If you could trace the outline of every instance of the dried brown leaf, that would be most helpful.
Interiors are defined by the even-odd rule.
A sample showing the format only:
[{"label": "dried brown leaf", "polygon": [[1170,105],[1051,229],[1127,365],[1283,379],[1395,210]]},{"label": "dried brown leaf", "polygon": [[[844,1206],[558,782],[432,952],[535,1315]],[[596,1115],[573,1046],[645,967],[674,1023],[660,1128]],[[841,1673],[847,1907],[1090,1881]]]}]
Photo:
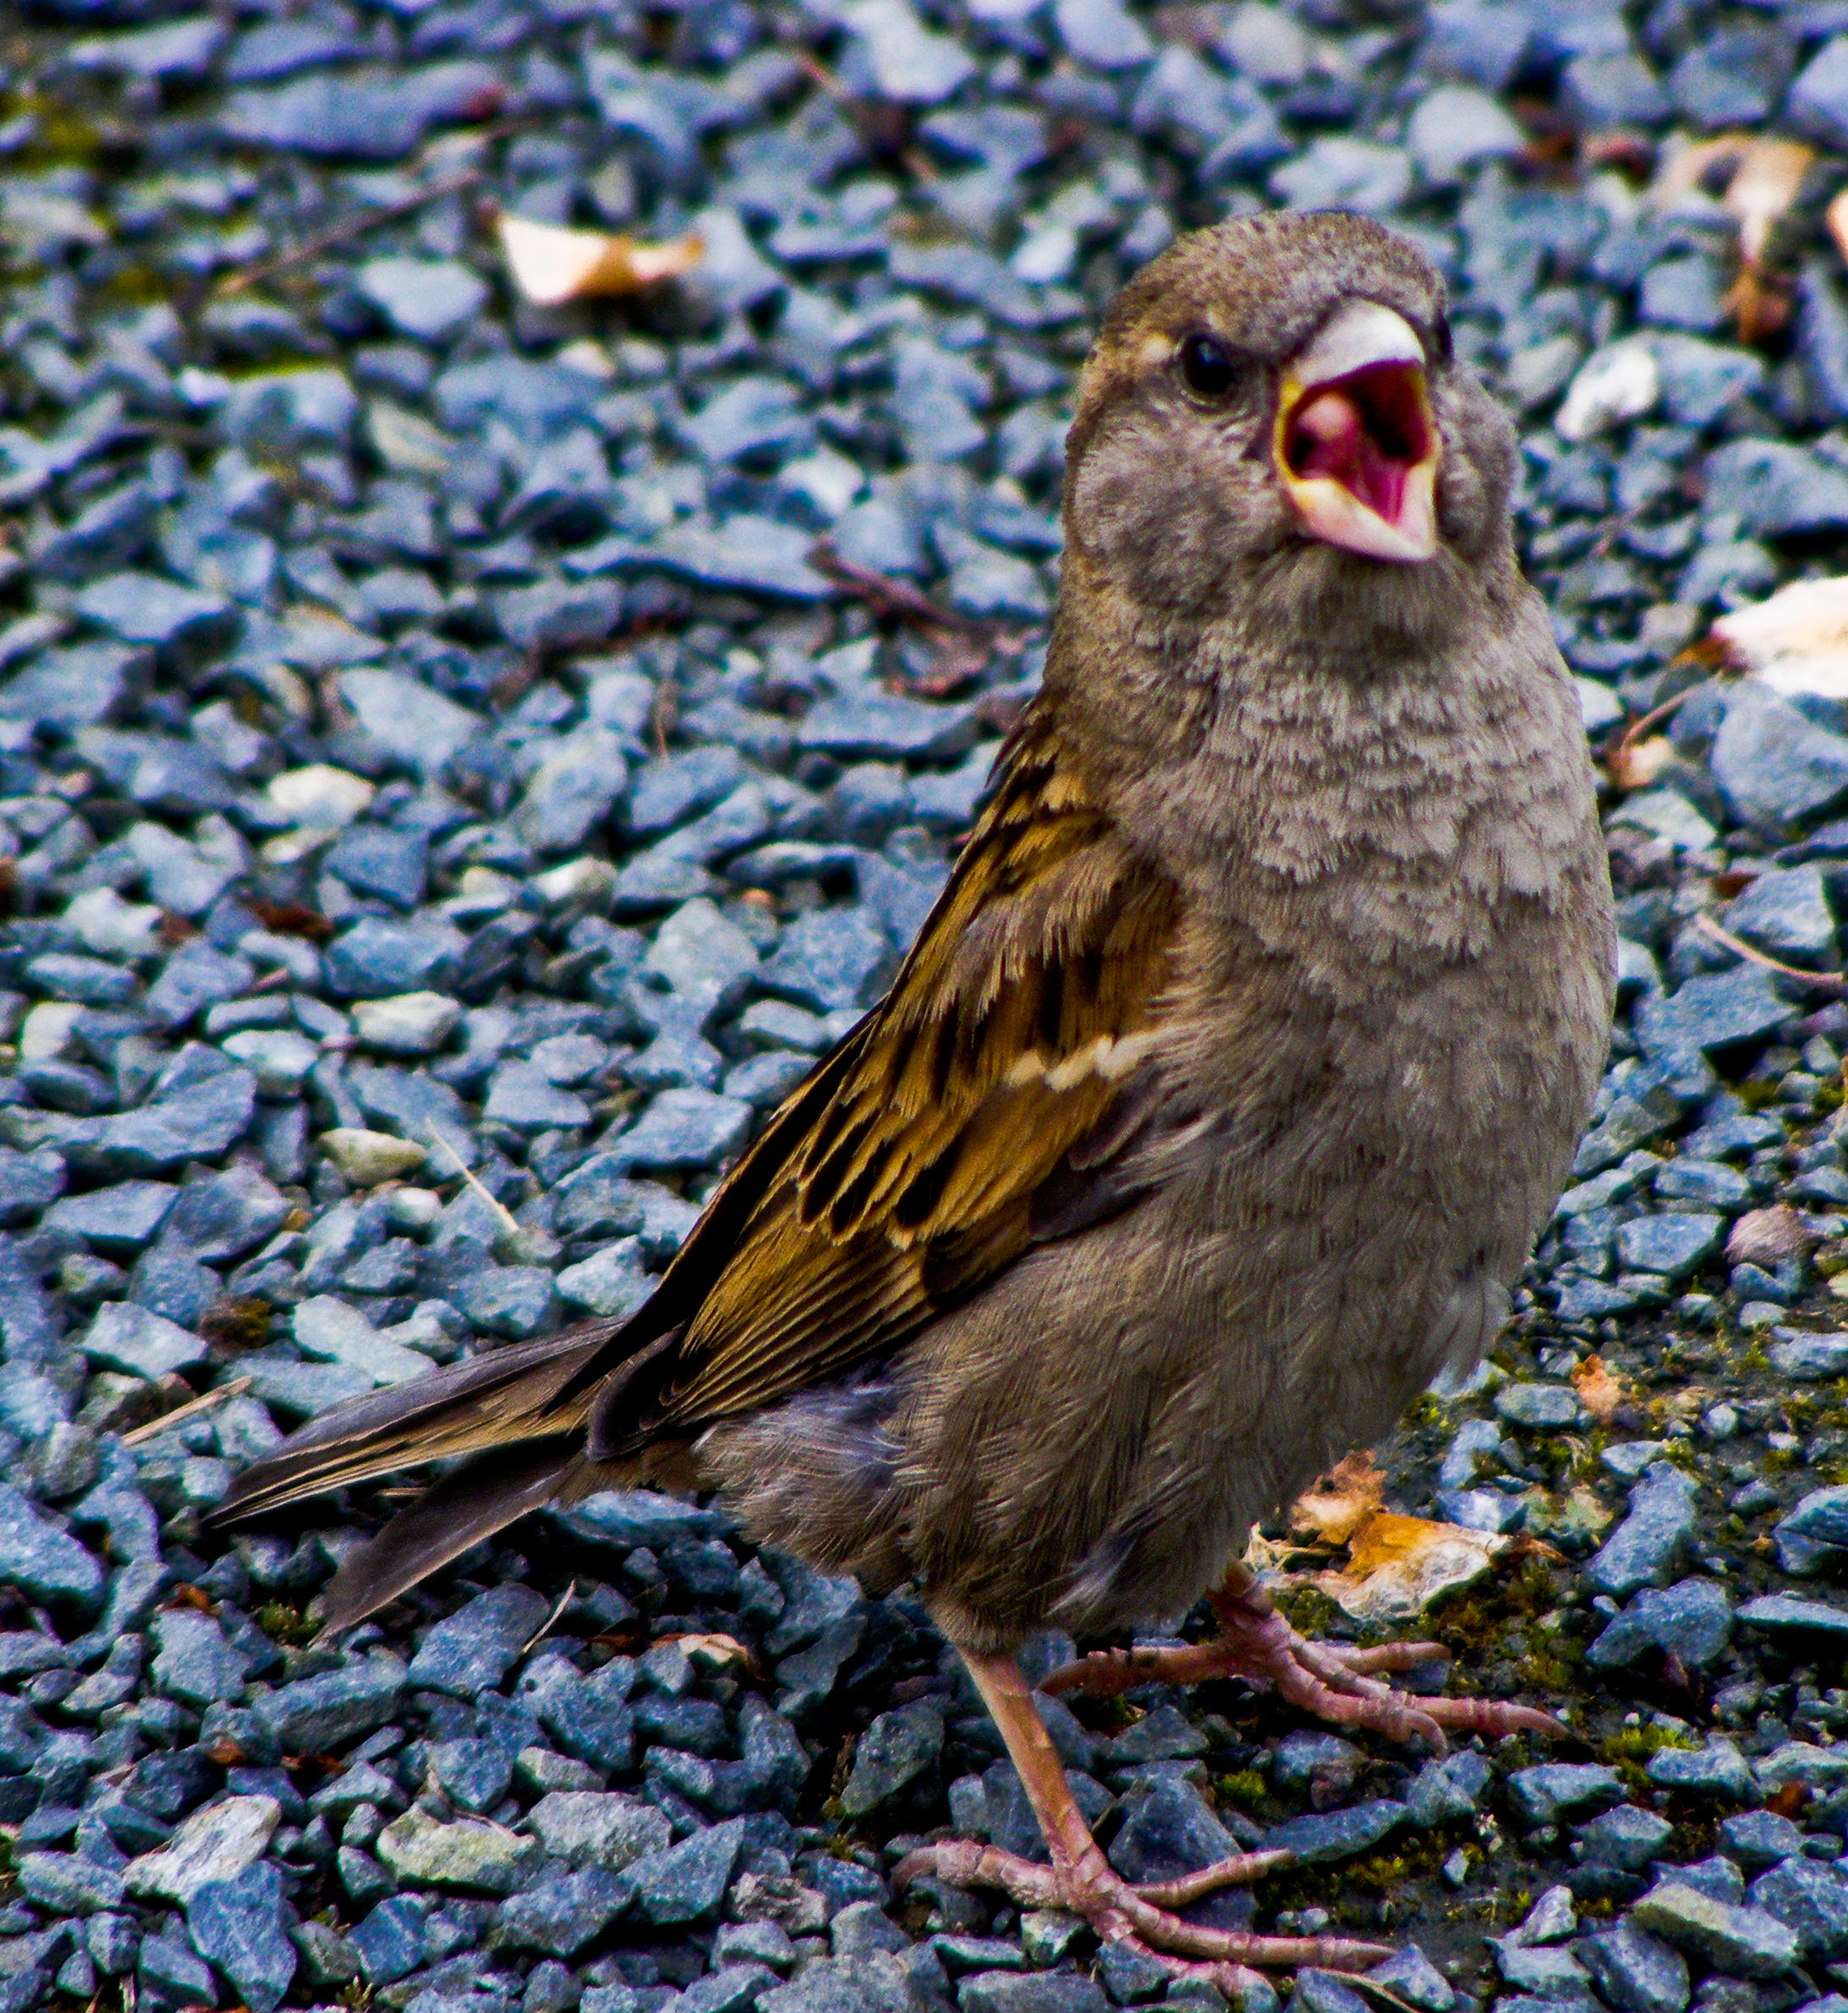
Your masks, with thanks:
[{"label": "dried brown leaf", "polygon": [[1440,1595],[1477,1579],[1509,1545],[1506,1536],[1380,1510],[1353,1534],[1348,1563],[1343,1569],[1316,1574],[1313,1582],[1354,1619],[1382,1625],[1403,1623],[1421,1614]]},{"label": "dried brown leaf", "polygon": [[1749,346],[1765,343],[1787,326],[1792,310],[1789,286],[1781,275],[1770,274],[1756,263],[1746,263],[1722,300],[1722,307],[1733,321],[1741,343]]},{"label": "dried brown leaf", "polygon": [[1814,149],[1799,141],[1756,137],[1744,148],[1724,194],[1724,207],[1740,224],[1740,251],[1749,267],[1763,263],[1775,226],[1799,200],[1809,167],[1815,158]]},{"label": "dried brown leaf", "polygon": [[1657,735],[1631,743],[1626,737],[1612,752],[1608,766],[1617,788],[1627,792],[1648,788],[1673,758],[1675,750],[1667,737]]},{"label": "dried brown leaf", "polygon": [[524,298],[539,306],[552,306],[588,298],[635,294],[690,271],[703,255],[703,241],[696,233],[662,243],[642,242],[626,236],[563,227],[503,212],[497,221],[497,231],[512,279]]},{"label": "dried brown leaf", "polygon": [[671,1633],[655,1640],[658,1642],[677,1642],[688,1657],[709,1669],[717,1670],[736,1665],[754,1675],[759,1668],[750,1649],[736,1639],[726,1634]]},{"label": "dried brown leaf", "polygon": [[1610,1373],[1601,1357],[1594,1354],[1583,1359],[1571,1373],[1571,1382],[1587,1412],[1599,1424],[1608,1423],[1624,1400],[1624,1389],[1621,1382]]},{"label": "dried brown leaf", "polygon": [[1331,1472],[1320,1478],[1293,1506],[1291,1520],[1293,1530],[1333,1546],[1344,1543],[1382,1508],[1386,1476],[1374,1463],[1370,1450],[1347,1455]]},{"label": "dried brown leaf", "polygon": [[1725,300],[1743,343],[1761,343],[1779,332],[1789,319],[1789,290],[1780,278],[1767,272],[1766,261],[1777,227],[1799,200],[1815,151],[1800,142],[1733,132],[1681,146],[1666,157],[1647,194],[1655,208],[1672,211],[1709,193],[1718,177],[1726,177],[1722,206],[1739,224],[1741,271]]},{"label": "dried brown leaf", "polygon": [[335,924],[323,914],[300,902],[278,902],[260,898],[249,904],[252,913],[266,929],[276,934],[298,936],[313,942],[323,942],[333,934]]},{"label": "dried brown leaf", "polygon": [[1723,169],[1735,171],[1754,142],[1752,134],[1733,131],[1703,141],[1685,143],[1665,154],[1644,199],[1658,210],[1672,210],[1705,192],[1710,177]]},{"label": "dried brown leaf", "polygon": [[1752,674],[1779,692],[1807,692],[1830,698],[1848,697],[1848,575],[1792,582],[1760,603],[1732,610],[1716,621],[1710,634],[1731,669]]},{"label": "dried brown leaf", "polygon": [[1844,258],[1848,260],[1848,187],[1845,188],[1830,200],[1824,211],[1824,223],[1831,238]]}]

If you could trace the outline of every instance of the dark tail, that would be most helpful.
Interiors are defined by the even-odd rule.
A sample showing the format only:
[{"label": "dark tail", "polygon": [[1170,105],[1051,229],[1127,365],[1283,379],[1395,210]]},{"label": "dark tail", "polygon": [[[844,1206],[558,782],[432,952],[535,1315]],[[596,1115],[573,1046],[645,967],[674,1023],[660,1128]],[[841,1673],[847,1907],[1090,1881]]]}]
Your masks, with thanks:
[{"label": "dark tail", "polygon": [[585,1455],[585,1426],[598,1388],[629,1387],[638,1371],[671,1349],[681,1332],[676,1328],[638,1343],[631,1320],[589,1323],[541,1341],[489,1352],[405,1384],[352,1399],[307,1424],[240,1478],[209,1518],[216,1526],[238,1523],[341,1486],[425,1463],[462,1457],[462,1463],[398,1515],[341,1566],[325,1598],[326,1625],[330,1631],[350,1627],[444,1563],[521,1516],[560,1496],[571,1500],[607,1483]]},{"label": "dark tail", "polygon": [[581,1452],[561,1438],[552,1438],[480,1454],[438,1482],[342,1563],[323,1598],[323,1632],[332,1635],[350,1627],[480,1540],[570,1489],[574,1471],[588,1466]]}]

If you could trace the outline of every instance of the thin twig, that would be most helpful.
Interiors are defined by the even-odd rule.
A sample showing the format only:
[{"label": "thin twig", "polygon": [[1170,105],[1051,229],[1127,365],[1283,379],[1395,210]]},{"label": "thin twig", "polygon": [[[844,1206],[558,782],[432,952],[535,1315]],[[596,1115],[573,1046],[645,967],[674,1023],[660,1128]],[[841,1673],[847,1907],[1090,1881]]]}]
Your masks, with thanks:
[{"label": "thin twig", "polygon": [[1358,1989],[1363,1997],[1384,2007],[1396,2010],[1396,2013],[1414,2013],[1408,2000],[1385,1986],[1371,1980],[1364,1973],[1343,1974],[1341,1984]]},{"label": "thin twig", "polygon": [[250,1388],[254,1379],[245,1376],[223,1386],[217,1387],[123,1436],[122,1444],[132,1447],[147,1442],[173,1426],[200,1414],[235,1396],[240,1395]]},{"label": "thin twig", "polygon": [[1607,755],[1606,760],[1614,775],[1621,780],[1621,769],[1633,747],[1652,730],[1673,716],[1700,686],[1690,686],[1646,713],[1627,728]]},{"label": "thin twig", "polygon": [[575,1593],[577,1582],[574,1577],[536,1632],[522,1646],[519,1654],[523,1657],[529,1654],[551,1631],[562,1616]]},{"label": "thin twig", "polygon": [[1606,526],[1591,549],[1593,556],[1601,558],[1606,556],[1624,531],[1638,520],[1646,506],[1639,504],[1605,519]]},{"label": "thin twig", "polygon": [[466,1164],[454,1145],[432,1122],[425,1129],[428,1137],[448,1154],[463,1179],[501,1219],[509,1233],[517,1236],[522,1234],[522,1227],[508,1208],[490,1193]]},{"label": "thin twig", "polygon": [[1716,921],[1711,915],[1703,911],[1695,916],[1695,924],[1721,945],[1751,962],[1772,972],[1801,982],[1814,988],[1840,992],[1847,982],[1841,974],[1812,972],[1782,962],[1761,951]]},{"label": "thin twig", "polygon": [[[891,101],[878,99],[869,101],[858,98],[812,50],[798,48],[794,53],[798,64],[811,82],[835,104],[850,122],[860,127],[863,137],[878,142],[874,123],[879,113],[890,108]],[[897,149],[902,162],[916,180],[927,186],[941,179],[935,167],[915,145],[905,144]]]},{"label": "thin twig", "polygon": [[830,541],[823,538],[813,545],[808,556],[809,565],[866,603],[878,614],[888,615],[926,628],[932,628],[987,640],[996,626],[990,621],[938,606],[910,584],[843,558]]},{"label": "thin twig", "polygon": [[471,167],[444,178],[416,193],[360,215],[347,217],[285,250],[238,271],[216,284],[213,291],[221,296],[241,292],[290,267],[311,261],[375,228],[403,217],[445,196],[461,192],[484,181],[484,170]]}]

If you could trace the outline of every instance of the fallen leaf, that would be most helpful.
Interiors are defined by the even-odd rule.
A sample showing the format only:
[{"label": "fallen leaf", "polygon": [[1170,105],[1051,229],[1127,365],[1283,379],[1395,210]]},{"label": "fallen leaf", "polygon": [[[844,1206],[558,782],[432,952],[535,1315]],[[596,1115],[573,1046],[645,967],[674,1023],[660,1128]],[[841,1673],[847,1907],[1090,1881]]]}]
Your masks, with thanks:
[{"label": "fallen leaf", "polygon": [[1722,310],[1732,317],[1741,344],[1749,346],[1763,344],[1783,330],[1789,321],[1792,310],[1789,282],[1781,275],[1772,274],[1756,262],[1746,262],[1721,301]]},{"label": "fallen leaf", "polygon": [[656,1639],[657,1642],[677,1642],[689,1658],[714,1671],[735,1664],[755,1674],[758,1668],[751,1650],[734,1637],[723,1634],[671,1633]]},{"label": "fallen leaf", "polygon": [[1733,610],[1716,620],[1710,633],[1730,670],[1749,673],[1780,693],[1808,692],[1828,698],[1848,698],[1848,575],[1792,582],[1760,603]]},{"label": "fallen leaf", "polygon": [[1610,1372],[1600,1356],[1593,1354],[1584,1359],[1572,1371],[1570,1380],[1584,1409],[1598,1424],[1608,1423],[1624,1399],[1622,1384]]},{"label": "fallen leaf", "polygon": [[1511,1542],[1504,1535],[1380,1510],[1353,1534],[1347,1567],[1313,1576],[1313,1583],[1355,1620],[1382,1625],[1405,1622],[1422,1613],[1440,1595],[1479,1578]]},{"label": "fallen leaf", "polygon": [[1815,1792],[1806,1785],[1793,1782],[1782,1786],[1766,1798],[1764,1807],[1768,1813],[1794,1821],[1813,1799]]},{"label": "fallen leaf", "polygon": [[[1254,1525],[1249,1534],[1243,1562],[1263,1584],[1269,1584],[1289,1580],[1286,1562],[1298,1549],[1289,1541],[1268,1539]],[[1848,1272],[1840,1276],[1848,1283]]]},{"label": "fallen leaf", "polygon": [[1723,170],[1735,171],[1745,151],[1754,143],[1750,133],[1733,131],[1698,142],[1686,142],[1666,153],[1655,177],[1646,193],[1646,202],[1657,210],[1672,210],[1687,204],[1691,197],[1706,194],[1709,178]]},{"label": "fallen leaf", "polygon": [[1626,737],[1611,754],[1609,767],[1617,788],[1628,792],[1649,788],[1675,756],[1672,743],[1666,736],[1655,735],[1632,743]]},{"label": "fallen leaf", "polygon": [[1740,223],[1740,253],[1749,267],[1762,264],[1776,226],[1797,202],[1815,153],[1812,148],[1795,141],[1759,137],[1745,147],[1722,199],[1725,209]]},{"label": "fallen leaf", "polygon": [[1291,1528],[1333,1546],[1347,1542],[1384,1504],[1385,1475],[1374,1463],[1370,1450],[1347,1455],[1330,1472],[1319,1478],[1292,1506]]},{"label": "fallen leaf", "polygon": [[1744,343],[1761,342],[1784,328],[1789,316],[1789,289],[1783,278],[1767,269],[1767,259],[1777,226],[1798,201],[1815,151],[1801,143],[1734,132],[1684,145],[1668,156],[1647,194],[1657,209],[1710,208],[1706,193],[1717,176],[1728,176],[1720,205],[1738,222],[1741,270],[1724,300]]},{"label": "fallen leaf", "polygon": [[324,941],[333,934],[335,925],[325,915],[300,902],[278,902],[260,898],[250,902],[250,911],[265,929],[277,935],[297,936],[313,942]]},{"label": "fallen leaf", "polygon": [[661,243],[641,242],[626,236],[558,227],[502,212],[496,227],[512,278],[522,296],[536,306],[551,306],[592,297],[632,294],[691,270],[704,255],[703,241],[697,233]]}]

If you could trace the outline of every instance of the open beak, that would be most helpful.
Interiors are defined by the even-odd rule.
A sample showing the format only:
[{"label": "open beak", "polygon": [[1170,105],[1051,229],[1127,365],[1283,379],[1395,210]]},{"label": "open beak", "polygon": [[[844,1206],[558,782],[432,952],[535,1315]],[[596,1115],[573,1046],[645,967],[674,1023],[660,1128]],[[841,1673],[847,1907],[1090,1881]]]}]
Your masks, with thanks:
[{"label": "open beak", "polygon": [[1279,474],[1309,535],[1369,558],[1399,563],[1421,563],[1437,551],[1434,495],[1440,445],[1426,390],[1424,349],[1413,328],[1394,311],[1358,298],[1343,306],[1284,371],[1273,451]]}]

